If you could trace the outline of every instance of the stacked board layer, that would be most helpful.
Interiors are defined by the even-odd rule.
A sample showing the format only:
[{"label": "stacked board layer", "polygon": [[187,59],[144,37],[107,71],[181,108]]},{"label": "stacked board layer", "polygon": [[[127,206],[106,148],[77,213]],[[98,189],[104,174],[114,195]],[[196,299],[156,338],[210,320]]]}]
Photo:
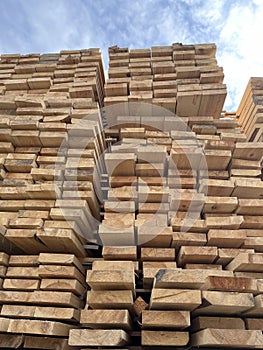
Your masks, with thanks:
[{"label": "stacked board layer", "polygon": [[116,47],[109,48],[109,78],[105,86],[105,106],[122,102],[142,102],[156,104],[161,106],[180,116],[209,116],[220,117],[226,96],[226,87],[223,83],[224,74],[222,68],[217,65],[217,61],[215,57],[217,47],[213,44],[190,45],[174,44],[172,46],[154,47],[150,49],[123,49]]},{"label": "stacked board layer", "polygon": [[88,49],[90,50],[62,51],[58,54],[28,55],[2,55],[0,63],[1,78],[0,83],[0,147],[1,169],[0,207],[1,239],[3,245],[8,253],[19,252],[30,254],[37,254],[41,252],[63,252],[85,257],[86,253],[83,247],[88,231],[90,239],[94,228],[93,217],[99,218],[100,206],[93,186],[100,173],[104,171],[102,163],[99,159],[105,148],[99,107],[103,105],[103,95],[104,75],[100,49]]},{"label": "stacked board layer", "polygon": [[263,141],[263,107],[263,78],[261,77],[259,78],[250,78],[247,86],[237,111],[236,116],[239,124],[242,130],[246,135],[249,141]]},{"label": "stacked board layer", "polygon": [[250,142],[234,115],[222,111],[226,92],[221,68],[217,66],[214,44],[188,45],[174,44],[170,46],[135,50],[110,48],[109,78],[105,85],[101,55],[98,49],[63,51],[58,54],[32,55],[1,55],[0,67],[0,156],[1,160],[0,215],[1,242],[0,267],[0,349],[36,349],[75,350],[104,349],[137,350],[218,348],[239,349],[263,348],[263,193],[262,170],[263,144],[259,139]]}]

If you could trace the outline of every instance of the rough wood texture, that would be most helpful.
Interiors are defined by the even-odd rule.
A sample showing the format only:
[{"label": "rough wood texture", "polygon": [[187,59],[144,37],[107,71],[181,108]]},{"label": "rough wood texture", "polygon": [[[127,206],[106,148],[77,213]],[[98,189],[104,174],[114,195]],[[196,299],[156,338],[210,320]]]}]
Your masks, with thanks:
[{"label": "rough wood texture", "polygon": [[192,340],[191,342],[192,346],[203,347],[215,346],[226,347],[243,348],[245,344],[245,348],[253,348],[257,347],[261,348],[263,345],[263,337],[261,331],[251,330],[214,329],[209,329],[209,328],[196,333],[192,336]]},{"label": "rough wood texture", "polygon": [[184,329],[190,326],[190,311],[162,311],[146,310],[142,311],[142,328],[145,329]]},{"label": "rough wood texture", "polygon": [[188,332],[183,332],[161,331],[154,331],[142,330],[142,345],[145,346],[186,346],[189,341],[189,336]]},{"label": "rough wood texture", "polygon": [[253,308],[254,304],[253,294],[249,293],[230,292],[214,291],[202,291],[202,305],[195,311],[195,315],[230,315],[239,314]]},{"label": "rough wood texture", "polygon": [[74,346],[115,346],[117,347],[126,345],[129,341],[129,336],[125,331],[121,330],[97,330],[79,329],[75,329],[70,331],[69,338],[69,345]]},{"label": "rough wood texture", "polygon": [[116,328],[119,329],[128,330],[127,331],[132,329],[132,324],[130,316],[128,310],[113,310],[107,309],[109,310],[82,310],[81,315],[81,321],[80,319],[81,324],[87,327],[95,329],[112,329]]},{"label": "rough wood texture", "polygon": [[152,290],[150,305],[150,309],[157,310],[189,310],[191,311],[198,307],[201,303],[201,291],[197,290],[175,289],[156,289],[158,288]]}]

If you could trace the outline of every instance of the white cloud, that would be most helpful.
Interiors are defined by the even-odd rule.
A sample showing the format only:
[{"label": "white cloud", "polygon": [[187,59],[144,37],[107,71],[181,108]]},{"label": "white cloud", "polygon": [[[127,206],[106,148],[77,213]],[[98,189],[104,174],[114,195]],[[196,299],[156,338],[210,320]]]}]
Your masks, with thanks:
[{"label": "white cloud", "polygon": [[258,1],[259,5],[256,7],[250,3],[242,6],[237,4],[231,8],[219,37],[219,48],[218,59],[224,68],[225,74],[225,80],[228,86],[229,95],[226,105],[227,108],[237,107],[241,99],[247,83],[251,76],[263,76],[263,63],[262,59],[263,55],[263,47],[260,42],[260,39],[263,33],[262,25],[263,11],[263,3]]},{"label": "white cloud", "polygon": [[0,1],[0,30],[2,34],[0,40],[0,52],[54,52],[66,49],[97,47],[102,48],[106,69],[107,63],[108,47],[116,44],[122,47],[150,47],[156,45],[169,45],[174,42],[191,43],[215,42],[218,48],[217,55],[219,65],[223,66],[229,94],[226,104],[227,109],[233,109],[237,108],[248,80],[250,76],[263,76],[263,46],[260,42],[262,34],[263,0],[165,0],[136,0],[132,1],[124,0],[73,0],[12,0]]}]

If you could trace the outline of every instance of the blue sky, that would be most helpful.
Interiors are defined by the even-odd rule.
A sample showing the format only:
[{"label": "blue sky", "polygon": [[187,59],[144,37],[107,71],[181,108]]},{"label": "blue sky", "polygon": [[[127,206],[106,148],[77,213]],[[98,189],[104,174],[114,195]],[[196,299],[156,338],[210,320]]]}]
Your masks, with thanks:
[{"label": "blue sky", "polygon": [[113,1],[109,0],[0,0],[0,53],[32,53],[57,52],[63,49],[76,49],[94,47],[101,47],[106,68],[108,61],[108,46],[115,45],[122,47],[139,48],[157,45],[169,45],[174,42],[191,43],[216,42],[217,47],[217,54],[218,64],[224,68],[225,76],[228,92],[225,108],[230,111],[237,108],[249,78],[253,76],[263,76],[263,46],[262,42],[263,28],[263,0],[117,0]]}]

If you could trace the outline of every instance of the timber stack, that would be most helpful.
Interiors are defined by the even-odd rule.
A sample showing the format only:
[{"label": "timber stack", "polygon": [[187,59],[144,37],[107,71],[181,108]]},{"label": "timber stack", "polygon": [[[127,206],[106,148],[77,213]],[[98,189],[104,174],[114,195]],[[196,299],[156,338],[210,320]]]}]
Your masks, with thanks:
[{"label": "timber stack", "polygon": [[145,49],[123,49],[116,46],[109,49],[109,79],[105,82],[100,49],[62,51],[58,54],[2,55],[0,63],[0,156],[1,160],[0,215],[1,250],[0,257],[0,349],[110,349],[129,350],[221,348],[263,349],[263,193],[262,170],[263,144],[259,138],[251,139],[242,122],[253,125],[252,116],[251,91],[247,92],[239,118],[222,110],[226,96],[223,69],[217,65],[215,44],[175,45]]},{"label": "timber stack", "polygon": [[239,106],[237,110],[236,117],[240,126],[242,130],[246,135],[249,141],[263,141],[263,106],[263,77],[252,77],[249,81]]}]

